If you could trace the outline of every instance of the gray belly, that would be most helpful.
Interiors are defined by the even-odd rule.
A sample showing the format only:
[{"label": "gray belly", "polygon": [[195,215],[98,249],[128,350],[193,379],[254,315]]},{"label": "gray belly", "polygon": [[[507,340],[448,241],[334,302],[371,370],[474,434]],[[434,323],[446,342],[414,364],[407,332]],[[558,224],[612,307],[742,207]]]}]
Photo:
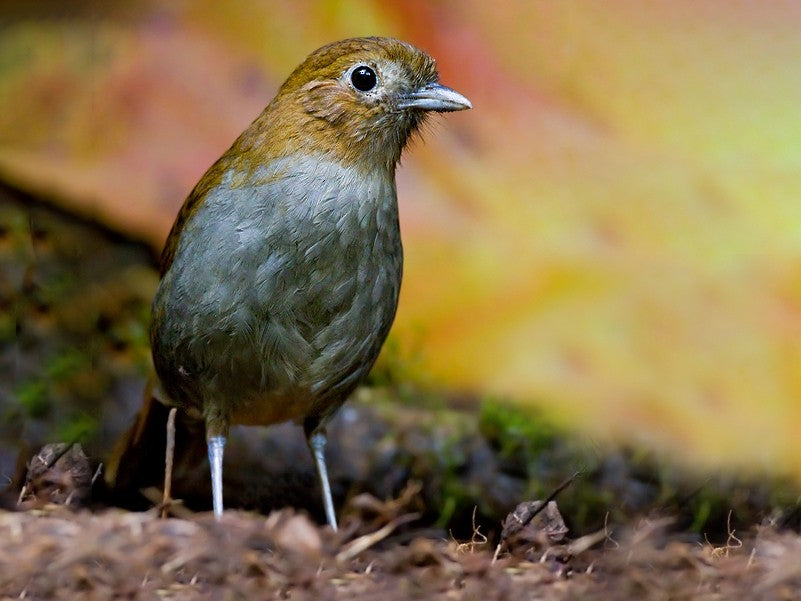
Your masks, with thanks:
[{"label": "gray belly", "polygon": [[[402,259],[394,183],[383,176],[355,186],[352,173],[336,164],[321,174],[318,166],[291,178],[267,178],[261,185],[233,187],[224,182],[210,193],[210,200],[187,222],[172,265],[163,278],[154,301],[151,336],[155,364],[163,387],[174,403],[205,414],[212,407],[223,407],[233,423],[266,424],[312,416],[325,416],[336,409],[371,368],[394,319],[401,279]],[[309,185],[298,185],[306,177]]]}]

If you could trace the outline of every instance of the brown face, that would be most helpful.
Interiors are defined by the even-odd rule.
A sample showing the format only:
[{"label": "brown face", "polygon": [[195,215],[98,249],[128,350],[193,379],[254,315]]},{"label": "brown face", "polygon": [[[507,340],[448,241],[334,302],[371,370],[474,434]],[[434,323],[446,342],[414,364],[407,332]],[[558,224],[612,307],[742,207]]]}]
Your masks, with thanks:
[{"label": "brown face", "polygon": [[303,123],[304,139],[304,151],[335,155],[345,164],[374,168],[378,166],[392,168],[397,160],[409,135],[419,126],[425,115],[425,110],[402,107],[403,99],[415,91],[437,81],[438,77],[433,59],[423,52],[403,42],[388,39],[360,38],[324,47],[310,55],[290,76],[280,90],[272,107],[291,124]]}]

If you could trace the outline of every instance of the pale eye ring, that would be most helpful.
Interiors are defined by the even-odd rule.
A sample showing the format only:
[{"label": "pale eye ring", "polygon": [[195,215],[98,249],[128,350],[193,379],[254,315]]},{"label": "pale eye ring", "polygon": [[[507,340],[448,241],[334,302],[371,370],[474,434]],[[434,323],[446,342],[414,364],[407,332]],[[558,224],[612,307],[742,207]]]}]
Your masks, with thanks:
[{"label": "pale eye ring", "polygon": [[370,92],[377,86],[378,80],[376,73],[372,68],[366,65],[358,65],[351,71],[350,78],[351,83],[356,90],[362,92]]}]

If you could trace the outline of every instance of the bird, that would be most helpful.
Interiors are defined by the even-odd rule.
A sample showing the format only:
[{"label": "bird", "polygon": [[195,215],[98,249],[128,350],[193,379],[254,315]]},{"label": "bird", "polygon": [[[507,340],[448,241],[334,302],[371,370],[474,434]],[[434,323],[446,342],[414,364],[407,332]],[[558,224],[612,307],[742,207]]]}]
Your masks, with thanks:
[{"label": "bird", "polygon": [[223,513],[222,462],[230,426],[237,424],[266,426],[286,421],[301,423],[320,483],[327,523],[338,529],[325,460],[326,423],[370,371],[394,320],[401,283],[403,257],[394,174],[403,150],[429,113],[456,111],[473,108],[466,96],[441,84],[433,57],[407,42],[385,37],[359,37],[333,42],[314,51],[290,74],[270,103],[197,182],[178,213],[161,255],[160,280],[152,305],[150,336],[152,357],[164,403],[204,422],[211,477],[213,513],[219,521]]}]

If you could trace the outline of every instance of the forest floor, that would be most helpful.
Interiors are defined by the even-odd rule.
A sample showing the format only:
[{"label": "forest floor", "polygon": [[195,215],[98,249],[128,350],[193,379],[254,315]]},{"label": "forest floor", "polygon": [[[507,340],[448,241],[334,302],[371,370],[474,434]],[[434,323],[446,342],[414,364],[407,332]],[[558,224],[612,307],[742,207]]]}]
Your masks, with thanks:
[{"label": "forest floor", "polygon": [[305,515],[284,509],[266,516],[228,510],[220,523],[207,513],[161,520],[156,513],[113,510],[72,512],[62,507],[34,511],[0,513],[0,599],[161,599],[178,600],[293,599],[298,600],[359,599],[404,600],[414,599],[547,600],[578,599],[706,600],[801,599],[801,536],[764,527],[744,533],[731,532],[726,545],[683,541],[682,535],[666,534],[671,520],[651,520],[571,539],[540,514],[526,527],[527,532],[493,544],[478,529],[467,542],[432,536],[424,529],[414,528],[413,515],[405,514],[401,502],[382,503],[361,498],[361,516],[351,515],[336,534],[311,522]]}]

